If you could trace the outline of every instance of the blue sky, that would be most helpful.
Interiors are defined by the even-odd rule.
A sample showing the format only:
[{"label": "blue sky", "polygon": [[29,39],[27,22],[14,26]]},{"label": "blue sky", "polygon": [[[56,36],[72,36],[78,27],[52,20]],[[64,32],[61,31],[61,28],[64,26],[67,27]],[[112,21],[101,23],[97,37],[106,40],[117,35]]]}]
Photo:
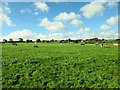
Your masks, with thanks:
[{"label": "blue sky", "polygon": [[67,38],[76,39],[84,39],[97,37],[102,38],[110,39],[114,37],[117,38],[118,32],[117,34],[118,28],[118,10],[117,3],[115,2],[110,2],[112,3],[106,2],[58,2],[60,3],[52,2],[48,2],[44,3],[38,2],[11,2],[9,3],[2,3],[2,13],[0,13],[2,16],[2,39],[4,38],[8,40],[10,39],[8,38],[13,38],[13,40],[17,40],[19,38],[23,38],[24,40],[28,39],[32,39],[34,40],[38,38],[43,39],[69,39]]}]

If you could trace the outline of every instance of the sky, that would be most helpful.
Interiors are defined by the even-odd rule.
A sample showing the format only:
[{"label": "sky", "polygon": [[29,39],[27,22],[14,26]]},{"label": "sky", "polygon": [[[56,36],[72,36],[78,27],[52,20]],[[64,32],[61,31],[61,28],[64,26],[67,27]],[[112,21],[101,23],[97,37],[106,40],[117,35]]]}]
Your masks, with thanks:
[{"label": "sky", "polygon": [[109,39],[118,38],[118,3],[116,2],[99,2],[93,1],[95,2],[8,2],[4,2],[0,3],[2,4],[0,8],[0,21],[2,21],[1,25],[0,23],[1,35],[0,40],[5,39],[9,40],[11,38],[14,40],[19,40],[19,38],[23,38],[24,40],[29,39],[35,40],[38,39],[45,40],[49,40],[54,39],[59,40],[71,38],[72,39],[88,39],[98,37],[96,38],[105,39]]}]

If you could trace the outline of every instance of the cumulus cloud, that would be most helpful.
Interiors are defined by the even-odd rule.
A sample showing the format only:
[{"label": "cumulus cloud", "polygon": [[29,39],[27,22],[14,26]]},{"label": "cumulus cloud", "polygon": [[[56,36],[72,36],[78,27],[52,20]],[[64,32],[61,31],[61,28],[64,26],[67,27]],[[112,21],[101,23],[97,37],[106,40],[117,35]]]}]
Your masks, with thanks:
[{"label": "cumulus cloud", "polygon": [[115,16],[113,16],[106,20],[106,24],[101,25],[100,28],[100,29],[105,30],[111,30],[112,28],[112,26],[117,25],[118,25],[118,18],[119,20],[118,15]]},{"label": "cumulus cloud", "polygon": [[92,17],[101,15],[102,16],[105,10],[104,5],[103,7],[104,2],[92,2],[82,7],[80,10],[83,14],[83,16],[85,16],[87,18],[92,18]]},{"label": "cumulus cloud", "polygon": [[117,25],[118,23],[118,15],[114,16],[113,16],[109,18],[106,22],[111,25]]},{"label": "cumulus cloud", "polygon": [[22,13],[31,13],[31,10],[29,9],[23,9],[19,11]]},{"label": "cumulus cloud", "polygon": [[97,36],[93,33],[85,33],[87,34],[84,33],[82,37],[84,39],[88,39],[95,38]]},{"label": "cumulus cloud", "polygon": [[77,38],[78,37],[80,37],[77,39],[81,39],[80,38],[83,39],[88,39],[97,37],[101,39],[104,39],[102,38],[107,39],[113,39],[113,37],[116,39],[118,39],[118,32],[116,31],[111,31],[103,32],[93,33],[90,28],[86,27],[87,28],[81,28],[75,32],[74,32],[68,36],[73,36]]},{"label": "cumulus cloud", "polygon": [[[13,26],[13,24],[9,16],[8,16],[11,12],[10,8],[9,7],[8,3],[0,3],[2,4],[0,8],[0,21],[3,21],[0,23],[4,23],[8,25],[9,26]],[[0,25],[0,29],[2,26],[3,25]]]},{"label": "cumulus cloud", "polygon": [[100,26],[100,29],[105,30],[111,30],[112,29],[111,26],[107,25],[108,24],[104,24]]},{"label": "cumulus cloud", "polygon": [[34,38],[34,37],[36,34],[31,31],[27,29],[23,29],[23,30],[13,32],[8,35],[7,35],[4,37],[2,37],[8,40],[10,39],[8,38],[12,38],[14,40],[18,40],[19,38],[28,39]]},{"label": "cumulus cloud", "polygon": [[60,33],[51,33],[53,34],[49,34],[48,37],[50,39],[55,39],[59,40],[64,38],[64,34]]},{"label": "cumulus cloud", "polygon": [[10,37],[11,38],[14,40],[19,40],[19,38],[23,38],[25,40],[29,39],[36,40],[36,39],[47,40],[55,39],[59,40],[64,39],[64,40],[69,38],[74,39],[88,39],[92,38],[97,37],[101,39],[113,39],[113,37],[116,38],[118,38],[118,32],[110,31],[107,32],[93,33],[90,31],[90,28],[83,28],[79,29],[79,30],[75,32],[61,33],[56,33],[44,34],[38,33],[40,34],[35,33],[28,29],[25,29],[13,32],[3,37],[2,39],[0,38],[1,40],[3,39],[7,39],[8,41]]},{"label": "cumulus cloud", "polygon": [[46,10],[46,13],[49,9],[48,5],[46,3],[42,2],[36,2],[35,5],[36,6],[36,10],[41,10],[39,11],[45,12]]},{"label": "cumulus cloud", "polygon": [[57,39],[60,40],[58,39],[63,39],[64,38],[64,34],[60,33],[53,33],[46,35],[48,34],[37,34],[32,32],[32,31],[28,29],[24,29],[22,30],[16,31],[9,34],[3,37],[2,39],[7,39],[8,41],[10,37],[11,38],[14,40],[19,40],[19,38],[23,38],[25,40],[30,39],[34,40],[38,39],[45,40]]},{"label": "cumulus cloud", "polygon": [[75,19],[71,21],[71,24],[74,26],[78,26],[83,24],[84,23],[80,20]]},{"label": "cumulus cloud", "polygon": [[54,20],[68,20],[79,19],[80,17],[80,15],[73,12],[69,13],[64,12],[62,13],[61,13],[54,18]]},{"label": "cumulus cloud", "polygon": [[42,40],[50,40],[55,39],[59,40],[64,38],[64,34],[60,33],[52,33],[50,34],[36,34],[34,37],[34,39],[36,39],[40,38]]},{"label": "cumulus cloud", "polygon": [[94,35],[96,34],[92,33],[91,28],[85,27],[87,28],[81,28],[74,33],[74,34],[78,34],[76,35],[82,38],[80,39],[87,39],[94,38],[96,36]]},{"label": "cumulus cloud", "polygon": [[84,34],[89,33],[91,32],[91,29],[89,28],[81,28],[75,33],[77,34],[86,33]]},{"label": "cumulus cloud", "polygon": [[97,37],[101,39],[103,38],[106,39],[113,39],[113,36],[116,40],[118,37],[118,33],[113,31],[110,31],[106,32],[100,32]]},{"label": "cumulus cloud", "polygon": [[46,28],[47,30],[55,32],[54,31],[64,30],[65,29],[65,25],[61,22],[54,21],[54,22],[49,21],[48,18],[43,18],[39,24],[39,26],[42,26]]}]

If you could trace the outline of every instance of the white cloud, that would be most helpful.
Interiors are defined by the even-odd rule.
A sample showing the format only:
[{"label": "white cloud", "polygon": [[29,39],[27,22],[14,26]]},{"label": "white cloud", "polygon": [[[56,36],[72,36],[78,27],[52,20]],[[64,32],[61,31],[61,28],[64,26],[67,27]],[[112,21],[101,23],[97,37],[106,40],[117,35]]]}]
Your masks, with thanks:
[{"label": "white cloud", "polygon": [[69,38],[74,39],[88,39],[92,38],[97,37],[101,39],[105,38],[106,39],[113,39],[113,37],[116,38],[118,38],[118,32],[112,31],[104,32],[96,33],[96,34],[91,32],[90,29],[91,28],[82,28],[80,29],[76,32],[61,33],[57,33],[45,34],[40,34],[34,33],[30,30],[29,29],[25,29],[13,32],[3,37],[2,39],[0,38],[1,40],[3,39],[7,39],[8,41],[10,37],[11,38],[14,40],[19,40],[19,38],[23,38],[25,40],[30,39],[34,40],[38,39],[45,40],[57,39],[58,40],[64,39],[64,40]]},{"label": "white cloud", "polygon": [[95,38],[95,34],[93,33],[84,33],[82,37],[84,39],[88,39]]},{"label": "white cloud", "polygon": [[116,39],[118,38],[118,33],[114,31],[110,31],[108,32],[101,32],[98,34],[98,38],[103,39],[101,38],[108,39],[113,39],[113,36],[115,40]]},{"label": "white cloud", "polygon": [[19,11],[22,13],[31,13],[31,10],[29,9],[23,9]]},{"label": "white cloud", "polygon": [[[0,21],[3,21],[0,23],[6,23],[8,26],[13,26],[13,24],[9,16],[8,16],[10,13],[11,12],[9,6],[8,8],[8,3],[2,3],[2,6],[0,8]],[[0,26],[0,28],[2,28],[2,24]]]},{"label": "white cloud", "polygon": [[36,12],[33,14],[37,16],[37,15],[40,13]]},{"label": "white cloud", "polygon": [[71,24],[74,26],[78,26],[83,24],[84,23],[80,20],[75,19],[71,21]]},{"label": "white cloud", "polygon": [[32,37],[34,40],[39,39],[43,40],[44,39],[50,39],[46,37],[48,36],[47,35],[41,34],[35,34],[34,38]]},{"label": "white cloud", "polygon": [[53,34],[49,34],[48,37],[50,40],[53,39],[55,39],[59,40],[64,38],[64,34],[60,33],[51,33]]},{"label": "white cloud", "polygon": [[73,39],[77,38],[75,39],[87,39],[94,38],[96,36],[94,35],[96,34],[92,33],[91,28],[86,28],[88,27],[84,28],[81,28],[72,34],[73,35],[70,35],[76,37]]},{"label": "white cloud", "polygon": [[107,6],[111,9],[112,8],[118,6],[118,2],[108,2]]},{"label": "white cloud", "polygon": [[111,25],[117,25],[118,23],[118,15],[115,16],[111,17],[106,21],[106,22]]},{"label": "white cloud", "polygon": [[62,13],[61,13],[54,18],[54,20],[68,20],[79,19],[80,17],[80,15],[73,12],[69,13],[64,12]]},{"label": "white cloud", "polygon": [[47,19],[49,18],[43,18],[39,24],[39,26],[42,26],[46,28],[46,29],[54,32],[55,31],[64,30],[65,28],[64,24],[61,22],[55,22],[57,21],[52,22]]},{"label": "white cloud", "polygon": [[19,38],[23,38],[25,40],[30,39],[34,40],[38,39],[45,40],[57,39],[60,40],[58,39],[63,39],[64,38],[64,34],[60,33],[52,33],[47,35],[45,34],[37,34],[32,32],[32,31],[28,29],[24,29],[22,30],[16,31],[9,34],[3,37],[2,39],[7,39],[8,41],[10,37],[11,38],[14,40],[17,40],[18,42]]},{"label": "white cloud", "polygon": [[105,30],[111,30],[112,29],[111,26],[107,25],[108,24],[104,24],[100,26],[100,29]]},{"label": "white cloud", "polygon": [[61,33],[53,33],[49,34],[48,35],[46,34],[36,34],[36,36],[34,36],[34,38],[35,40],[39,38],[42,40],[48,40],[55,39],[59,40],[64,38],[64,35]]},{"label": "white cloud", "polygon": [[106,24],[101,25],[100,28],[100,29],[105,30],[111,30],[112,28],[112,26],[117,25],[118,25],[118,18],[119,20],[118,15],[115,16],[113,16],[106,20]]},{"label": "white cloud", "polygon": [[86,34],[87,33],[91,33],[91,29],[89,28],[80,28],[76,33],[76,34],[80,34],[85,33]]},{"label": "white cloud", "polygon": [[83,16],[85,16],[87,18],[92,18],[92,17],[101,15],[102,16],[104,12],[105,9],[103,5],[105,3],[103,2],[92,2],[88,4],[82,7],[82,8],[79,10],[83,12]]},{"label": "white cloud", "polygon": [[10,37],[11,38],[14,40],[18,40],[19,38],[28,39],[35,38],[33,37],[37,34],[33,33],[31,33],[33,32],[27,29],[23,29],[23,30],[13,32],[8,35],[7,35],[4,37],[3,38],[7,39],[8,41]]},{"label": "white cloud", "polygon": [[74,35],[76,35],[77,39],[87,39],[94,38],[96,36],[94,35],[96,34],[92,33],[91,28],[86,28],[88,27],[84,28],[81,28],[75,32],[74,31]]},{"label": "white cloud", "polygon": [[46,10],[46,13],[49,9],[49,8],[46,3],[42,2],[36,2],[35,5],[36,6],[36,10],[41,10],[39,11],[45,12]]}]

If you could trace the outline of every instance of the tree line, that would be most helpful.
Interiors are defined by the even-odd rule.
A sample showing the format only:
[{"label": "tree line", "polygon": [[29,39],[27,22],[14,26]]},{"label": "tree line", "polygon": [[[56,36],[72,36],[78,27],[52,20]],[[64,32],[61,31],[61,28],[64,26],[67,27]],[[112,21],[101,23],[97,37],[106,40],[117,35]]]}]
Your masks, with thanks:
[{"label": "tree line", "polygon": [[[69,38],[65,40],[57,40],[51,39],[53,40],[46,40],[36,39],[36,42],[47,43],[83,43],[88,44],[101,43],[116,43],[120,42],[120,39],[108,39],[110,40],[104,39],[94,38],[82,40],[84,39],[81,39],[73,40]],[[5,39],[4,38],[2,42],[5,43],[11,43],[15,42],[19,43],[20,42],[27,43],[31,43],[35,42],[35,41],[28,39],[25,41],[24,42],[23,38],[19,38],[19,40],[18,41],[14,41],[11,37],[9,40]]]}]

